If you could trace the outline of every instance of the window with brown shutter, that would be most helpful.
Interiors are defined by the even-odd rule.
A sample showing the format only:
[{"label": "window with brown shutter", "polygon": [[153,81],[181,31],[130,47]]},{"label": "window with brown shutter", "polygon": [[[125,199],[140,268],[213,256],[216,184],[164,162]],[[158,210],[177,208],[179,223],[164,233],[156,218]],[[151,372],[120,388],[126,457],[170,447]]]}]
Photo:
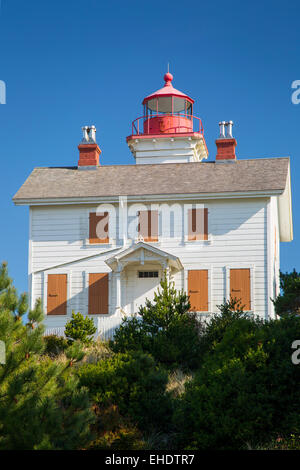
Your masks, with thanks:
[{"label": "window with brown shutter", "polygon": [[67,274],[49,274],[48,277],[47,307],[47,315],[67,315]]},{"label": "window with brown shutter", "polygon": [[109,215],[107,211],[103,213],[89,213],[89,244],[109,243]]},{"label": "window with brown shutter", "polygon": [[108,273],[89,273],[89,301],[88,310],[89,314],[108,314]]},{"label": "window with brown shutter", "polygon": [[188,210],[188,241],[201,240],[208,240],[208,208],[200,209],[193,208]]},{"label": "window with brown shutter", "polygon": [[139,219],[138,228],[138,232],[140,236],[142,236],[145,242],[158,242],[158,210],[147,210],[145,211],[139,211],[138,214]]},{"label": "window with brown shutter", "polygon": [[231,298],[235,298],[239,300],[242,306],[244,306],[244,310],[251,310],[251,290],[250,273],[250,269],[246,268],[247,269],[230,269],[230,294]]},{"label": "window with brown shutter", "polygon": [[191,306],[190,311],[195,311],[204,312],[208,311],[208,270],[188,270],[188,291],[189,299]]}]

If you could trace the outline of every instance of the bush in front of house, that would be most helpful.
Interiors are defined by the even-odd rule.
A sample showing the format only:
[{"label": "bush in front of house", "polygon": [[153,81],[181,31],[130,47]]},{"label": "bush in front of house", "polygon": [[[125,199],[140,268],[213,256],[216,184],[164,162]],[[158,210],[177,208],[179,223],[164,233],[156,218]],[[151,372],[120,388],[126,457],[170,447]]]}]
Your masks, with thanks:
[{"label": "bush in front of house", "polygon": [[96,436],[88,446],[86,450],[142,450],[146,449],[146,443],[142,433],[136,426],[131,423],[129,419],[121,415],[117,406],[115,405],[107,406],[95,406],[94,409],[97,419],[97,423],[95,427],[96,431]]},{"label": "bush in front of house", "polygon": [[281,436],[283,439],[291,434],[300,434],[300,417],[299,413],[300,403],[299,385],[300,381],[300,365],[293,364],[291,357],[292,351],[291,346],[295,338],[300,338],[300,318],[295,316],[268,322],[244,317],[238,318],[228,325],[223,335],[206,356],[201,368],[186,386],[186,391],[177,402],[178,406],[174,414],[174,424],[178,432],[178,447],[193,449],[239,449],[261,445]]},{"label": "bush in front of house", "polygon": [[121,415],[128,417],[142,429],[155,428],[163,428],[170,422],[172,404],[169,395],[166,391],[166,387],[168,379],[167,372],[156,365],[154,359],[147,354],[136,351],[135,352],[119,353],[110,358],[94,364],[82,365],[77,372],[79,377],[81,386],[86,386],[89,390],[93,400],[99,407],[108,407],[112,405],[116,405]]},{"label": "bush in front of house", "polygon": [[249,318],[249,315],[243,311],[243,307],[239,300],[234,298],[230,298],[230,300],[224,300],[223,304],[217,306],[219,311],[218,313],[213,314],[205,324],[205,328],[202,335],[200,340],[201,344],[201,354],[206,354],[213,350],[218,343],[223,339],[224,335],[227,330],[237,319],[244,318]]},{"label": "bush in front of house", "polygon": [[93,335],[96,333],[97,329],[94,324],[93,319],[83,316],[79,311],[77,314],[72,310],[72,318],[66,323],[64,332],[66,337],[68,338],[69,342],[78,341],[86,345],[91,344],[93,339]]},{"label": "bush in front of house", "polygon": [[58,336],[54,334],[50,335],[47,335],[43,337],[43,342],[44,340],[45,346],[44,353],[54,358],[65,352],[69,345],[67,339],[61,336]]},{"label": "bush in front of house", "polygon": [[174,287],[174,283],[170,283],[165,276],[160,285],[162,287],[155,293],[153,302],[147,299],[145,306],[141,306],[139,310],[139,317],[124,318],[121,325],[115,332],[114,341],[111,342],[111,348],[116,352],[124,352],[132,350],[140,350],[144,352],[149,353],[160,363],[170,368],[190,368],[194,369],[200,366],[200,341],[201,325],[194,314],[189,312],[190,306],[188,297],[183,291],[177,291]]}]

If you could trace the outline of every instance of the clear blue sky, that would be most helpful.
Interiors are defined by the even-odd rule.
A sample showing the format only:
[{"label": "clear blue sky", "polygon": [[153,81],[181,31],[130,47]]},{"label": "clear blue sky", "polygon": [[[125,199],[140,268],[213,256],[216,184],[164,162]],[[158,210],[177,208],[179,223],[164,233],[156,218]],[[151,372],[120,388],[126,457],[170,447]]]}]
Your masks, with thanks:
[{"label": "clear blue sky", "polygon": [[166,1],[34,0],[2,0],[0,11],[0,80],[5,81],[7,88],[7,103],[0,106],[1,211],[0,260],[8,260],[11,275],[20,291],[27,291],[28,208],[14,206],[11,198],[35,166],[76,166],[82,125],[95,124],[97,128],[97,138],[102,151],[101,159],[104,164],[134,163],[125,139],[130,132],[131,121],[142,113],[141,102],[143,97],[161,87],[168,62],[174,78],[173,85],[196,99],[194,113],[202,118],[211,161],[215,158],[216,150],[214,141],[218,134],[218,121],[234,120],[234,134],[238,141],[237,152],[238,158],[291,156],[294,227],[294,242],[281,244],[281,267],[283,271],[300,268],[300,244],[299,185],[300,167],[299,140],[300,106],[291,103],[291,83],[300,78],[300,30],[299,26],[300,8],[298,1],[217,1]]}]

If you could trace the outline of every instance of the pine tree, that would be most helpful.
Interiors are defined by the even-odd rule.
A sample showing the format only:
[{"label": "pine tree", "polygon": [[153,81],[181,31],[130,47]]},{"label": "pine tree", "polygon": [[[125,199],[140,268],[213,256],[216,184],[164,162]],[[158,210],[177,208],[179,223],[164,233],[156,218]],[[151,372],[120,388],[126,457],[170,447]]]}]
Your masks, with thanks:
[{"label": "pine tree", "polygon": [[280,286],[282,293],[277,296],[275,300],[272,300],[274,305],[276,314],[283,317],[283,316],[300,313],[300,274],[295,269],[289,273],[284,273],[280,272]]},{"label": "pine tree", "polygon": [[92,319],[85,317],[79,312],[76,314],[73,310],[72,317],[70,321],[66,323],[65,328],[65,335],[70,341],[78,340],[84,344],[90,344],[92,341],[92,337],[97,330]]},{"label": "pine tree", "polygon": [[28,310],[27,295],[23,294],[19,296],[8,275],[6,262],[0,266],[0,339],[5,345],[5,363],[0,365],[0,449],[75,449],[83,446],[90,438],[90,425],[93,420],[87,390],[79,387],[71,365],[82,358],[82,353],[77,345],[73,345],[71,350],[67,351],[68,362],[55,362],[42,355],[44,347],[43,335],[44,327],[42,323],[43,315],[40,299],[36,304],[34,309],[28,312],[28,320],[25,325],[22,320]]},{"label": "pine tree", "polygon": [[111,344],[111,348],[116,352],[126,352],[132,350],[141,350],[151,354],[159,362],[169,367],[173,368],[180,367],[184,369],[198,367],[199,361],[199,353],[200,343],[199,339],[202,327],[195,314],[189,311],[190,304],[188,295],[182,291],[175,290],[174,282],[170,282],[165,274],[155,295],[152,301],[146,299],[145,306],[141,306],[139,310],[139,316],[134,316],[130,318],[124,318],[119,328],[115,331],[114,340]]},{"label": "pine tree", "polygon": [[189,297],[182,291],[177,291],[173,282],[168,281],[166,274],[164,272],[164,276],[160,283],[160,288],[155,292],[153,301],[147,299],[145,305],[140,307],[139,314],[142,318],[144,323],[148,325],[152,333],[156,333],[160,330],[167,330],[173,322],[187,314],[190,308]]}]

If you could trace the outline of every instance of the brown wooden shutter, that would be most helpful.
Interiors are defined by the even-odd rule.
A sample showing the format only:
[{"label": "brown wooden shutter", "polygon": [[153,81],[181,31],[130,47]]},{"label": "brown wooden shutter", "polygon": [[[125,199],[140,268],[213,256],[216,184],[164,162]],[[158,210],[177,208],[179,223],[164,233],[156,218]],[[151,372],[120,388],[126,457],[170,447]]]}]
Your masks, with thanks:
[{"label": "brown wooden shutter", "polygon": [[146,211],[138,211],[139,222],[138,229],[139,235],[141,235],[146,242],[158,242],[158,211],[156,210],[151,211],[150,209]]},{"label": "brown wooden shutter", "polygon": [[200,209],[193,208],[188,210],[188,241],[201,240],[208,240],[208,208]]},{"label": "brown wooden shutter", "polygon": [[208,311],[208,270],[190,270],[188,273],[188,293],[191,306],[190,311]]},{"label": "brown wooden shutter", "polygon": [[88,308],[89,314],[108,314],[108,273],[89,273],[89,304]]},{"label": "brown wooden shutter", "polygon": [[[109,222],[109,217],[108,212],[103,212],[105,213],[90,213],[89,216],[89,243],[92,244],[105,243],[109,243],[109,234],[108,230]],[[102,221],[103,219],[107,220],[107,222],[104,226],[104,231],[103,229],[101,230],[101,226],[97,224]],[[104,232],[99,234],[100,229],[102,232]],[[97,225],[98,227],[98,233],[97,232]],[[103,225],[104,221],[103,220],[102,225]]]},{"label": "brown wooden shutter", "polygon": [[231,298],[235,298],[240,300],[242,306],[244,306],[244,310],[251,310],[251,298],[250,269],[230,269],[230,294]]},{"label": "brown wooden shutter", "polygon": [[47,315],[67,315],[67,274],[48,274],[48,282],[47,305]]}]

